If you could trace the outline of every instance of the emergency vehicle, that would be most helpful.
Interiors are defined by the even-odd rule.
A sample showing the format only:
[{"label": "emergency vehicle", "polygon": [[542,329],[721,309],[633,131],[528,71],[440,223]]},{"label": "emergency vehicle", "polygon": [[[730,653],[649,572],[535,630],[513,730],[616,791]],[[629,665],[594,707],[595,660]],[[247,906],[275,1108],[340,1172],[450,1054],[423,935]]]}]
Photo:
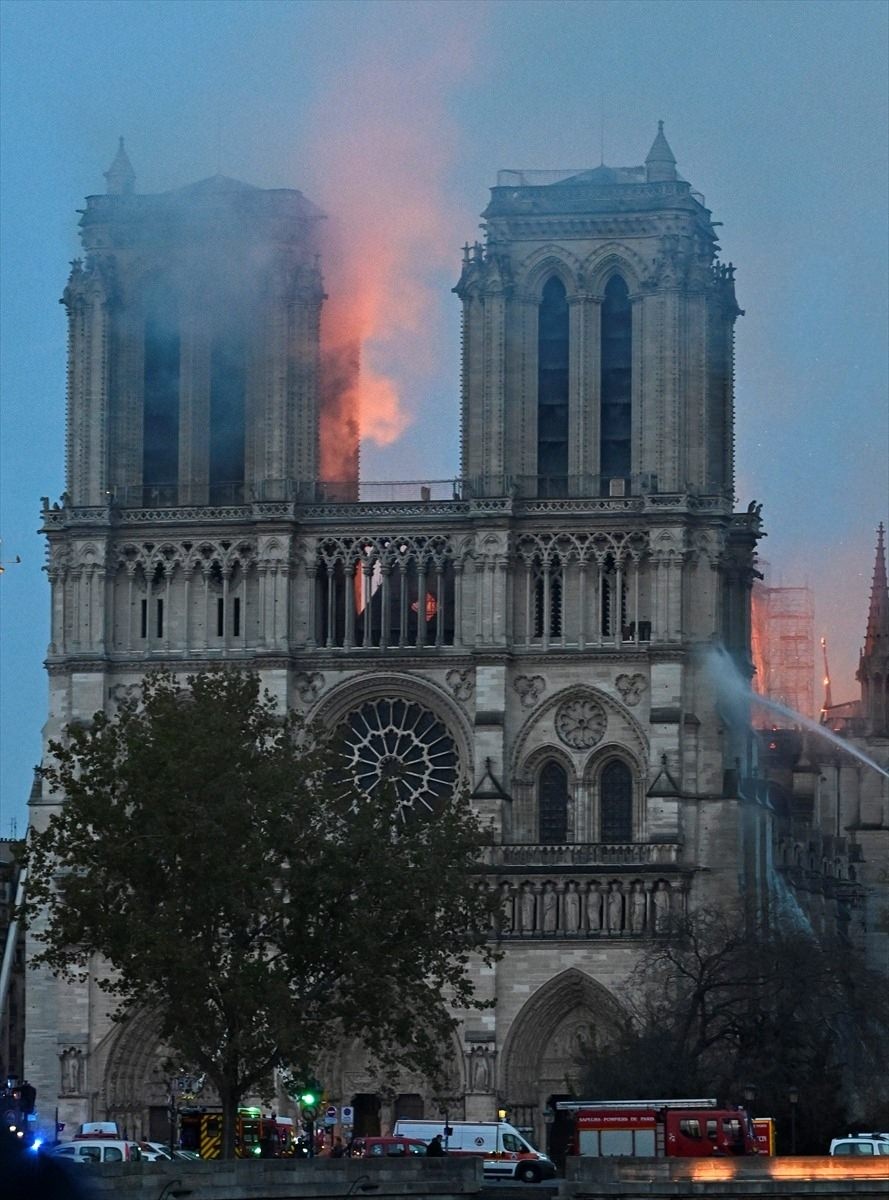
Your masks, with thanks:
[{"label": "emergency vehicle", "polygon": [[771,1156],[776,1155],[776,1136],[775,1119],[770,1117],[752,1117],[752,1124],[758,1153]]},{"label": "emergency vehicle", "polygon": [[572,1112],[574,1119],[574,1134],[571,1153],[582,1156],[684,1157],[749,1155],[758,1153],[752,1122],[745,1110],[738,1108],[719,1108],[715,1099],[653,1099],[634,1101],[557,1101],[557,1110]]},{"label": "emergency vehicle", "polygon": [[[237,1157],[279,1157],[293,1153],[295,1144],[292,1121],[286,1129],[273,1117],[263,1117],[260,1108],[240,1108],[237,1114],[235,1136],[235,1152]],[[221,1154],[222,1132],[222,1113],[220,1109],[194,1109],[182,1108],[179,1114],[179,1145],[181,1149],[196,1151],[203,1158],[219,1158]]]},{"label": "emergency vehicle", "polygon": [[397,1120],[393,1132],[396,1137],[422,1140],[428,1144],[437,1134],[442,1136],[448,1157],[470,1157],[482,1158],[485,1178],[506,1178],[531,1183],[555,1176],[556,1166],[547,1155],[534,1148],[515,1127],[506,1122],[484,1122],[476,1123],[457,1121],[446,1124],[442,1121],[420,1120]]}]

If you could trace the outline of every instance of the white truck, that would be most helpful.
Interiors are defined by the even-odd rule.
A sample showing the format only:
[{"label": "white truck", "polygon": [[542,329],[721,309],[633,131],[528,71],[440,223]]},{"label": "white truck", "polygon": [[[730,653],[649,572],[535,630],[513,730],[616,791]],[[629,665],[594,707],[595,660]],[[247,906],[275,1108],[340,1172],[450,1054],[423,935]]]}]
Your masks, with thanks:
[{"label": "white truck", "polygon": [[531,1145],[523,1135],[508,1122],[449,1122],[426,1120],[398,1120],[393,1131],[396,1136],[420,1139],[428,1143],[437,1135],[442,1136],[448,1156],[482,1158],[485,1177],[513,1179],[529,1183],[552,1177],[556,1174],[555,1165],[549,1157]]}]

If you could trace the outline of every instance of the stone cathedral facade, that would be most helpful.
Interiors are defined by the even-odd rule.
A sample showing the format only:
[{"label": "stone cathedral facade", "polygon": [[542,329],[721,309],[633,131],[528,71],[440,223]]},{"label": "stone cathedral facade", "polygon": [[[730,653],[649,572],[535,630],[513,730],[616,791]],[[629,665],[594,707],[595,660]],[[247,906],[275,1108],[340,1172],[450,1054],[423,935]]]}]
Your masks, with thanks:
[{"label": "stone cathedral facade", "polygon": [[[661,129],[643,166],[554,173],[502,171],[485,212],[485,243],[466,247],[456,293],[463,310],[460,479],[393,499],[351,495],[319,476],[324,292],[317,243],[318,210],[296,190],[264,191],[220,176],[167,194],[139,194],[122,146],[103,194],[88,197],[81,224],[85,258],[74,263],[63,299],[69,322],[66,494],[43,512],[52,600],[47,737],[130,694],[147,670],[161,665],[184,675],[224,662],[250,666],[279,700],[338,731],[350,769],[366,790],[393,780],[405,805],[427,806],[464,783],[493,835],[485,869],[504,906],[503,961],[478,973],[477,992],[496,1006],[464,1017],[455,1044],[451,1115],[490,1119],[501,1106],[543,1142],[545,1111],[577,1075],[577,1047],[608,1036],[623,980],[672,912],[738,897],[761,898],[771,855],[759,808],[742,798],[749,746],[719,714],[704,651],[719,641],[749,673],[749,598],[760,515],[733,509],[733,325],[740,312],[704,198],[682,179]],[[40,975],[30,979],[26,1074],[64,1121],[111,1117],[143,1136],[165,1132],[168,1083],[148,1021],[112,1026],[102,993]],[[421,1078],[381,1093],[358,1045],[344,1038],[339,1056],[318,1066],[332,1103],[353,1105],[363,1130],[439,1110]],[[55,800],[34,791],[32,820],[43,823]]]}]

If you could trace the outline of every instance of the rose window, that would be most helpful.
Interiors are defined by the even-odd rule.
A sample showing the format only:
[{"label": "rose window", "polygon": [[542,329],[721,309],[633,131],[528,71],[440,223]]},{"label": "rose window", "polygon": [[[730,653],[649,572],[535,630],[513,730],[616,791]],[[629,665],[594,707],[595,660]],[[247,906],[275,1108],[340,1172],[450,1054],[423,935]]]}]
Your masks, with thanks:
[{"label": "rose window", "polygon": [[352,712],[338,728],[336,740],[343,762],[343,775],[369,796],[379,789],[387,787],[394,789],[404,817],[409,812],[435,812],[452,796],[458,783],[459,763],[455,742],[443,722],[420,704],[392,696],[368,701]]},{"label": "rose window", "polygon": [[600,741],[605,731],[608,717],[601,705],[590,699],[575,699],[566,701],[557,709],[555,720],[556,731],[561,740],[568,746],[578,749],[589,749]]}]

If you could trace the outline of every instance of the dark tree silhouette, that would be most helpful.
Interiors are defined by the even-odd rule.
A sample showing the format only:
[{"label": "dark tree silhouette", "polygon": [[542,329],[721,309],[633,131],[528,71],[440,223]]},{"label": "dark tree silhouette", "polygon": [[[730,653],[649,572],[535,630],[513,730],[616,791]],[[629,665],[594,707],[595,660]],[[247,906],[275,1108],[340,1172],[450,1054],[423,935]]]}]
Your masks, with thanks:
[{"label": "dark tree silhouette", "polygon": [[[23,857],[30,873],[26,914],[42,949],[35,959],[62,975],[92,974],[121,1001],[121,1013],[150,1009],[162,1039],[189,1069],[205,1073],[219,1094],[224,1116],[224,1154],[232,1156],[237,1103],[279,1066],[309,1073],[343,1029],[362,1037],[382,1068],[412,1067],[435,1077],[453,1032],[451,1009],[476,1007],[467,968],[471,953],[491,961],[488,939],[495,903],[474,870],[483,838],[465,796],[455,795],[429,819],[405,819],[392,795],[364,796],[335,769],[335,750],[291,713],[281,714],[253,675],[221,670],[190,677],[184,685],[165,673],[147,677],[138,698],[124,705],[113,719],[99,712],[88,726],[70,726],[42,771],[62,803],[43,831],[31,829]],[[102,958],[114,971],[98,973]]]}]

